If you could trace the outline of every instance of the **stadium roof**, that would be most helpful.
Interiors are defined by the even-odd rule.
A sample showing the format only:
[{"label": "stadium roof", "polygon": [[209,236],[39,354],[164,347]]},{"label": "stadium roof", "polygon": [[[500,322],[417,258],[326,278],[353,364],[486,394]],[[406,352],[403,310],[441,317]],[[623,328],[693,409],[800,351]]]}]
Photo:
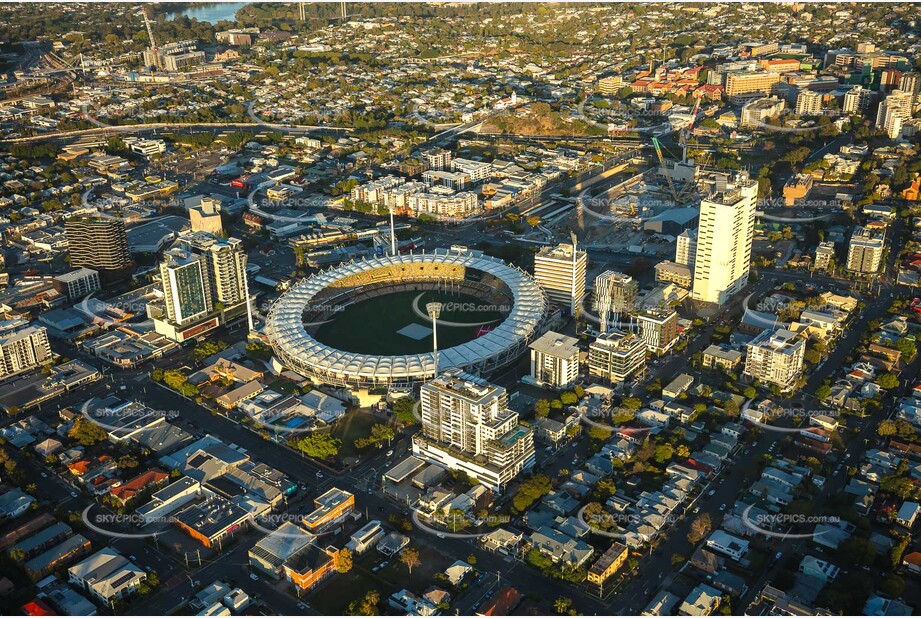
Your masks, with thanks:
[{"label": "stadium roof", "polygon": [[278,300],[269,313],[266,330],[273,347],[283,361],[300,371],[323,376],[343,376],[346,382],[388,382],[417,380],[433,374],[434,362],[432,353],[389,356],[355,353],[339,350],[319,342],[307,330],[302,316],[314,298],[338,281],[349,276],[384,268],[431,264],[463,267],[489,274],[502,281],[508,288],[514,301],[512,311],[495,329],[469,342],[438,351],[438,370],[485,365],[539,335],[539,328],[547,311],[548,302],[541,288],[527,273],[500,260],[475,251],[438,250],[433,253],[396,255],[351,262],[315,275],[297,285]]}]

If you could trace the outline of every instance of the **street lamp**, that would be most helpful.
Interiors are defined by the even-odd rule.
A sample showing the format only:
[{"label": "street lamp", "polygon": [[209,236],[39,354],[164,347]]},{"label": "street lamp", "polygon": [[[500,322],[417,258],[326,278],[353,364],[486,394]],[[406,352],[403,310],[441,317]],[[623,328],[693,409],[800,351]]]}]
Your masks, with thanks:
[{"label": "street lamp", "polygon": [[440,316],[443,305],[439,302],[431,302],[426,304],[426,310],[429,317],[432,321],[433,333],[433,344],[434,372],[433,377],[437,377],[438,373],[438,356],[437,333],[437,320]]}]

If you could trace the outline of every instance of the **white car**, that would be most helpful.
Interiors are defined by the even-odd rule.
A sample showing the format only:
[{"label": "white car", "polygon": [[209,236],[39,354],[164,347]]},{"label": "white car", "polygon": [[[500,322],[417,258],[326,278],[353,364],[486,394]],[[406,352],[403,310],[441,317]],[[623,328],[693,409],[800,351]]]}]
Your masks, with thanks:
[{"label": "white car", "polygon": [[719,508],[720,512],[724,512],[726,510],[727,506],[725,503],[723,504],[721,504]]},{"label": "white car", "polygon": [[710,497],[714,496],[716,492],[716,490],[715,489],[711,489],[707,492],[707,496]]},{"label": "white car", "polygon": [[254,573],[250,573],[250,579],[254,581],[258,581],[259,579],[259,577]]}]

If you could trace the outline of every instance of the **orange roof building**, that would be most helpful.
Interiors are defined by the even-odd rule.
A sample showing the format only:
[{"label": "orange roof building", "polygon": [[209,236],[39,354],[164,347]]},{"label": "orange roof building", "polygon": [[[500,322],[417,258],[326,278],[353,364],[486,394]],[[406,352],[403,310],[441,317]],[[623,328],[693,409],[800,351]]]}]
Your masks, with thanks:
[{"label": "orange roof building", "polygon": [[110,493],[123,504],[129,501],[147,488],[153,486],[157,485],[168,479],[169,475],[157,469],[153,469],[139,475],[117,487],[113,488]]}]

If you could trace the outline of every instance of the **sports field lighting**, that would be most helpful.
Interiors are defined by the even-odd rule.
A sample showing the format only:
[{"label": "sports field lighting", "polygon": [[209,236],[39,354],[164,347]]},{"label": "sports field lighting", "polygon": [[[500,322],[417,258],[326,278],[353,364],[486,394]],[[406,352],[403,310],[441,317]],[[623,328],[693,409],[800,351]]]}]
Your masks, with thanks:
[{"label": "sports field lighting", "polygon": [[442,303],[438,302],[430,302],[426,304],[426,310],[429,317],[432,321],[433,335],[433,345],[434,367],[434,377],[437,377],[438,373],[438,356],[437,333],[437,320],[440,316],[441,311],[443,307]]}]

